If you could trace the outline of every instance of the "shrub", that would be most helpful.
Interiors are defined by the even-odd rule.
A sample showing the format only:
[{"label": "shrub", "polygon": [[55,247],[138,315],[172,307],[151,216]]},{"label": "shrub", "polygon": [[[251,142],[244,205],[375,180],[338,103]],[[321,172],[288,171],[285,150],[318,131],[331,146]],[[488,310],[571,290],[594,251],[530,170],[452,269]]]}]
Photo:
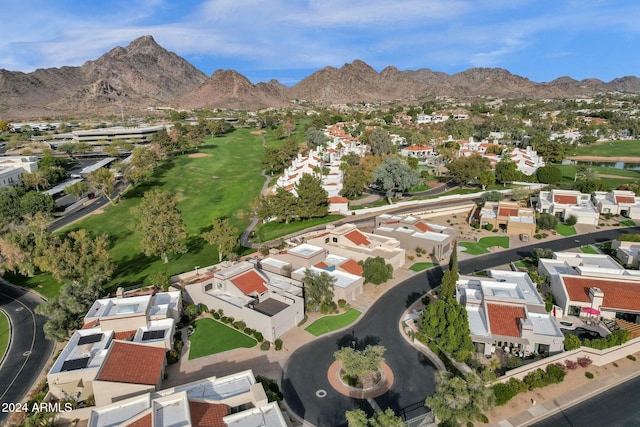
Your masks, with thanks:
[{"label": "shrub", "polygon": [[506,365],[507,369],[514,369],[519,367],[523,365],[523,363],[521,359],[517,357],[511,356],[507,359]]},{"label": "shrub", "polygon": [[189,316],[193,318],[199,314],[198,306],[197,306],[194,304],[189,304],[185,309],[185,313]]},{"label": "shrub", "polygon": [[627,358],[632,361],[636,361],[636,357],[632,355],[628,355]]},{"label": "shrub", "polygon": [[495,396],[495,402],[496,406],[500,406],[505,404],[508,402],[517,394],[515,390],[511,388],[508,384],[504,383],[497,383],[491,387]]},{"label": "shrub", "polygon": [[571,215],[565,219],[565,223],[570,226],[572,226],[576,225],[577,221],[577,217],[575,215]]},{"label": "shrub", "polygon": [[274,346],[276,351],[280,351],[281,350],[283,345],[283,341],[279,338],[274,341]]},{"label": "shrub", "polygon": [[174,349],[167,351],[166,356],[167,364],[172,364],[176,363],[179,359],[179,353]]},{"label": "shrub", "polygon": [[582,345],[578,337],[570,334],[565,337],[564,346],[564,347],[566,351],[570,351],[578,348]]},{"label": "shrub", "polygon": [[255,376],[256,382],[261,383],[264,389],[269,402],[277,401],[278,402],[282,401],[283,396],[276,381],[265,377],[260,375]]},{"label": "shrub", "polygon": [[578,365],[577,362],[570,360],[565,360],[565,367],[568,369],[573,370],[577,369]]},{"label": "shrub", "polygon": [[227,323],[229,324],[233,324],[235,320],[234,317],[228,317],[227,320],[228,320]]},{"label": "shrub", "polygon": [[253,334],[254,338],[259,342],[262,342],[264,340],[263,335],[263,334],[257,331],[256,330]]},{"label": "shrub", "polygon": [[493,224],[489,223],[488,223],[483,227],[488,231],[494,230],[493,229]]},{"label": "shrub", "polygon": [[238,329],[239,330],[243,330],[246,328],[246,324],[244,321],[240,320],[233,323],[234,328]]},{"label": "shrub", "polygon": [[252,331],[253,332],[251,328],[246,327],[243,332],[247,335],[252,335]]},{"label": "shrub", "polygon": [[264,351],[269,350],[271,345],[270,342],[266,341],[263,341],[260,346],[260,349]]},{"label": "shrub", "polygon": [[339,299],[338,301],[338,305],[340,308],[344,308],[346,305],[346,300],[344,299]]},{"label": "shrub", "polygon": [[557,218],[553,215],[546,213],[541,213],[538,218],[537,220],[537,224],[540,229],[552,230],[556,228],[558,222]]},{"label": "shrub", "polygon": [[220,320],[224,323],[227,324],[229,320],[228,317],[224,316],[222,316]]},{"label": "shrub", "polygon": [[594,378],[594,374],[588,371],[586,373],[585,371],[585,376],[590,379],[593,379]]},{"label": "shrub", "polygon": [[215,311],[212,315],[214,319],[218,320],[220,319],[220,315],[216,312]]},{"label": "shrub", "polygon": [[479,221],[474,221],[473,223],[472,221],[471,227],[475,229],[479,229],[480,228],[480,224]]},{"label": "shrub", "polygon": [[619,365],[615,362],[613,362],[612,365],[617,368]]},{"label": "shrub", "polygon": [[592,364],[592,360],[588,357],[581,357],[577,359],[577,361],[578,365],[584,368],[585,368]]}]

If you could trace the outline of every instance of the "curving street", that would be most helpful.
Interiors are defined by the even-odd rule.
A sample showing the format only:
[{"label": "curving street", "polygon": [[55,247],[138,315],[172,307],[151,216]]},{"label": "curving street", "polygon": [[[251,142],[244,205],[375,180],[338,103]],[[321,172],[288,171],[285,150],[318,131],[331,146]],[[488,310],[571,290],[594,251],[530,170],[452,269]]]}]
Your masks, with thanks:
[{"label": "curving street", "polygon": [[[43,328],[46,318],[34,313],[34,309],[42,300],[35,294],[1,281],[0,290],[0,308],[9,317],[12,329],[10,344],[5,358],[0,366],[0,407],[4,403],[20,402],[35,383],[51,356],[54,348],[54,343],[48,340],[44,336]],[[0,411],[0,424],[4,423],[10,414]]]},{"label": "curving street", "polygon": [[[435,268],[412,277],[397,285],[379,298],[361,318],[347,330],[334,333],[311,342],[294,352],[284,368],[281,386],[287,404],[298,416],[319,427],[345,425],[344,411],[358,407],[370,414],[375,410],[368,401],[346,397],[332,389],[327,378],[327,369],[334,360],[333,353],[343,346],[352,345],[380,344],[388,348],[384,359],[394,372],[395,381],[390,391],[375,399],[375,404],[382,408],[391,407],[396,413],[409,419],[427,411],[422,402],[426,396],[433,394],[435,367],[401,336],[399,328],[400,317],[407,307],[430,289],[439,285],[443,269]],[[577,246],[611,240],[624,233],[640,233],[640,226],[602,231],[550,241],[540,241],[524,247],[506,250],[458,262],[460,273],[465,274],[498,266],[528,256],[534,248],[543,247],[558,251],[570,249]],[[326,397],[319,397],[315,394],[319,390],[326,391]]]}]

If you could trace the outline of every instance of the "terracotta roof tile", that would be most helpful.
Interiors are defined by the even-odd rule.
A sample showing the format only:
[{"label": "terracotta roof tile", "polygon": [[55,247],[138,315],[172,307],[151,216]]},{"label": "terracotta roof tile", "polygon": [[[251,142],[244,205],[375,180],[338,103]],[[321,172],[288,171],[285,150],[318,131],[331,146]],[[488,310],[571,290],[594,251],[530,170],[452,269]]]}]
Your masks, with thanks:
[{"label": "terracotta roof tile", "polygon": [[230,281],[237,287],[246,295],[248,295],[254,292],[261,293],[265,292],[268,290],[264,283],[265,281],[263,277],[253,270],[249,270],[249,271],[238,276]]},{"label": "terracotta roof tile", "polygon": [[192,426],[195,427],[227,427],[223,420],[223,417],[227,416],[229,412],[227,406],[223,404],[214,404],[198,402],[189,402]]},{"label": "terracotta roof tile", "polygon": [[314,267],[321,268],[319,269],[324,269],[328,267],[329,267],[329,265],[323,261],[321,261],[314,265]]},{"label": "terracotta roof tile", "polygon": [[196,284],[205,282],[212,279],[215,276],[212,274],[209,274],[205,275],[194,282]]},{"label": "terracotta roof tile", "polygon": [[353,230],[345,235],[346,238],[355,244],[359,246],[363,245],[367,246],[371,243],[370,242],[363,233],[362,233],[358,230]]},{"label": "terracotta roof tile", "polygon": [[347,272],[348,273],[353,274],[358,276],[362,276],[363,272],[363,267],[354,260],[352,259],[348,259],[348,260],[339,265],[339,268]]},{"label": "terracotta roof tile", "polygon": [[424,232],[430,231],[433,232],[434,230],[434,229],[423,222],[422,221],[418,221],[413,225],[421,231]]},{"label": "terracotta roof tile", "polygon": [[83,325],[81,329],[90,329],[95,327],[99,325],[99,319],[97,319],[95,320]]},{"label": "terracotta roof tile", "polygon": [[146,345],[119,341],[114,341],[98,374],[96,379],[100,381],[105,381],[137,384],[156,385],[160,379],[165,361],[165,349]]},{"label": "terracotta roof tile", "polygon": [[616,202],[619,203],[631,203],[631,204],[635,203],[635,198],[631,196],[616,196]]},{"label": "terracotta roof tile", "polygon": [[520,337],[520,331],[518,321],[519,318],[525,318],[525,312],[523,307],[500,304],[486,303],[491,331],[492,334],[515,337]]},{"label": "terracotta roof tile", "polygon": [[518,216],[518,208],[512,208],[500,207],[498,211],[498,216]]},{"label": "terracotta roof tile", "polygon": [[554,203],[556,203],[568,205],[577,205],[577,196],[571,195],[554,195]]},{"label": "terracotta roof tile", "polygon": [[335,196],[337,197],[329,197],[328,200],[329,203],[348,203],[348,199],[344,197],[339,197]]},{"label": "terracotta roof tile", "polygon": [[136,330],[129,330],[125,331],[122,331],[114,332],[114,339],[119,340],[129,340],[129,341],[135,336],[136,332]]},{"label": "terracotta roof tile", "polygon": [[150,413],[143,417],[131,423],[126,425],[126,427],[152,427],[152,414]]},{"label": "terracotta roof tile", "polygon": [[609,280],[601,278],[595,278],[575,276],[562,276],[566,288],[571,301],[590,303],[589,294],[589,289],[593,287],[598,288],[603,291],[604,295],[602,306],[607,308],[623,310],[640,311],[640,284],[632,282]]}]

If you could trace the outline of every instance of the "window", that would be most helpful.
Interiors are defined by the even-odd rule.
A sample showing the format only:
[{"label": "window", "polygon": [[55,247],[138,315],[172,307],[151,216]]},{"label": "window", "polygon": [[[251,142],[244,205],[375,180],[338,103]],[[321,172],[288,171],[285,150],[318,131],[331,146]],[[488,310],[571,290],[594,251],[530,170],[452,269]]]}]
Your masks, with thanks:
[{"label": "window", "polygon": [[337,243],[338,242],[338,238],[337,237],[333,237],[332,239],[333,243]]},{"label": "window", "polygon": [[328,244],[330,240],[330,238],[328,237],[326,238],[325,239],[325,244]]},{"label": "window", "polygon": [[206,292],[212,290],[213,286],[214,285],[210,283],[205,285],[204,290]]},{"label": "window", "polygon": [[223,284],[222,283],[218,283],[217,286],[218,289],[222,289],[223,288]]}]

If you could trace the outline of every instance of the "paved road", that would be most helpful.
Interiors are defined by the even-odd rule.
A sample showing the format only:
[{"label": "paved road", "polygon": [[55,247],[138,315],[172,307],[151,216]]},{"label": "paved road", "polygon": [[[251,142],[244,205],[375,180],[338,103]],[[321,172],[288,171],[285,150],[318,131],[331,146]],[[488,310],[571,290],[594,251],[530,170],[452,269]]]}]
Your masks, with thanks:
[{"label": "paved road", "polygon": [[532,425],[534,427],[566,427],[589,426],[625,427],[635,427],[640,426],[640,408],[637,403],[640,399],[640,376],[610,390],[560,412],[542,421]]},{"label": "paved road", "polygon": [[[42,316],[34,314],[34,309],[42,300],[33,293],[12,286],[3,281],[0,285],[0,308],[9,316],[13,331],[9,350],[0,368],[0,408],[3,403],[20,402],[35,382],[51,356],[54,348],[54,343],[44,338],[43,326],[46,319]],[[0,424],[4,423],[9,414],[0,412]]]},{"label": "paved road", "polygon": [[66,215],[54,221],[48,226],[51,231],[55,231],[65,227],[66,226],[103,207],[107,204],[108,200],[103,196],[97,198],[91,203],[84,207]]},{"label": "paved road", "polygon": [[[369,343],[379,343],[387,348],[385,359],[395,374],[395,381],[391,391],[374,400],[382,408],[391,407],[397,413],[409,405],[416,404],[434,391],[434,367],[400,336],[398,325],[401,315],[408,306],[428,290],[439,285],[442,271],[439,267],[414,276],[399,284],[382,296],[350,330],[336,333],[314,341],[298,349],[291,357],[285,366],[281,384],[285,399],[292,410],[307,421],[319,427],[345,424],[344,411],[359,407],[370,413],[374,411],[367,401],[345,397],[331,388],[327,379],[327,369],[334,360],[333,353],[340,348],[351,344],[354,338],[361,347]],[[557,251],[566,250],[577,246],[611,240],[623,233],[640,232],[640,226],[602,231],[563,239],[536,242],[528,246],[494,253],[458,262],[462,275],[494,267],[529,256],[535,247],[544,247]],[[328,393],[325,398],[316,397],[317,390],[323,390]],[[409,418],[427,410],[418,406]]]}]

